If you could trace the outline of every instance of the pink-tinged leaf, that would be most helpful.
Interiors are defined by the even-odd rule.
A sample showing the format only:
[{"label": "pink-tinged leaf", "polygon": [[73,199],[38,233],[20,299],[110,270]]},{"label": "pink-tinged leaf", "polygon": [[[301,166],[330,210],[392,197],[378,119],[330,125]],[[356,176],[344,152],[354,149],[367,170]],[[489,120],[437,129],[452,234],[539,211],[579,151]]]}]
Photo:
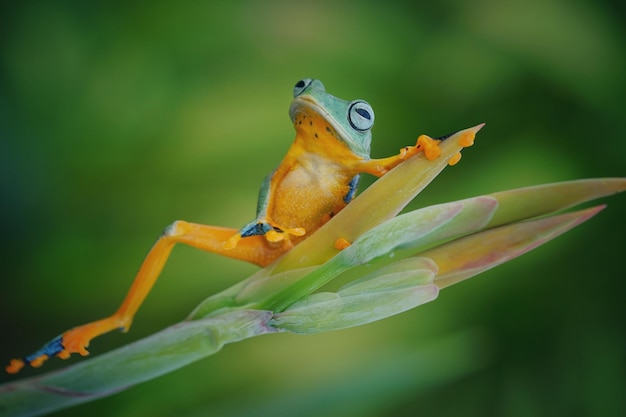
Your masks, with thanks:
[{"label": "pink-tinged leaf", "polygon": [[434,283],[441,289],[471,277],[517,257],[543,244],[587,220],[602,210],[606,206],[597,206],[589,209],[523,222],[516,223],[487,230],[458,239],[421,253],[419,257],[427,257],[433,260],[439,267],[439,272]]},{"label": "pink-tinged leaf", "polygon": [[489,228],[517,221],[545,215],[566,209],[581,203],[617,193],[626,190],[626,178],[601,178],[597,179],[586,179],[534,186],[494,193],[489,195],[498,200],[500,206],[488,226]]}]

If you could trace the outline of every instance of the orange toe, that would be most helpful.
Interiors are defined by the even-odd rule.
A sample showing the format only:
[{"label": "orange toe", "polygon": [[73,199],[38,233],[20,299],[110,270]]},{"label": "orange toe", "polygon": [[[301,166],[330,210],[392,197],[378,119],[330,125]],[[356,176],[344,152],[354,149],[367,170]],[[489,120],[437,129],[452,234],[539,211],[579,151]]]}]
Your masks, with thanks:
[{"label": "orange toe", "polygon": [[10,374],[15,374],[19,372],[24,366],[25,365],[24,361],[23,361],[19,359],[12,359],[9,364],[5,368],[6,372]]}]

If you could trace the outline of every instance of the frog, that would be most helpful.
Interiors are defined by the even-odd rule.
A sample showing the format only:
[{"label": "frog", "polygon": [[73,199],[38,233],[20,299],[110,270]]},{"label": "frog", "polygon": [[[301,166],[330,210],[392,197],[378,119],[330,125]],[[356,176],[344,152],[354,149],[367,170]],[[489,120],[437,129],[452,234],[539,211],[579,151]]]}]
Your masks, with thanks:
[{"label": "frog", "polygon": [[[281,162],[262,182],[257,201],[256,218],[239,229],[206,225],[177,220],[165,228],[145,258],[122,304],[111,316],[72,328],[53,339],[31,355],[11,360],[5,371],[15,374],[27,364],[37,368],[51,357],[67,358],[76,353],[85,356],[89,354],[87,349],[92,339],[116,329],[125,332],[129,330],[135,314],[147,296],[162,270],[174,246],[181,243],[214,253],[265,267],[315,232],[352,201],[356,194],[361,174],[365,173],[380,177],[404,161],[420,153],[432,160],[439,156],[438,140],[421,134],[415,145],[402,148],[398,154],[386,158],[370,159],[372,136],[371,132],[375,119],[373,108],[367,101],[360,99],[347,101],[329,94],[320,80],[307,78],[299,81],[293,86],[293,99],[289,108],[289,115],[296,132],[295,138]],[[344,239],[339,239],[334,245],[339,251],[351,244]]]}]

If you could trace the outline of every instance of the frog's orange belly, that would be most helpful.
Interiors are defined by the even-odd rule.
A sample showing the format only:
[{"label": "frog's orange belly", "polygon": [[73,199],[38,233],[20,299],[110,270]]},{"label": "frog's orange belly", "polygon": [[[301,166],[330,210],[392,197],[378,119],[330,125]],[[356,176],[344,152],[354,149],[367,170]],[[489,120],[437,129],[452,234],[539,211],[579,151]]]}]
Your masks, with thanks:
[{"label": "frog's orange belly", "polygon": [[[286,228],[305,228],[307,237],[320,227],[345,206],[344,198],[350,190],[349,182],[353,178],[350,173],[340,171],[326,172],[312,172],[301,167],[292,170],[277,184],[274,195],[281,197],[273,201],[270,207],[269,218],[276,224]],[[323,170],[324,168],[316,167]]]}]

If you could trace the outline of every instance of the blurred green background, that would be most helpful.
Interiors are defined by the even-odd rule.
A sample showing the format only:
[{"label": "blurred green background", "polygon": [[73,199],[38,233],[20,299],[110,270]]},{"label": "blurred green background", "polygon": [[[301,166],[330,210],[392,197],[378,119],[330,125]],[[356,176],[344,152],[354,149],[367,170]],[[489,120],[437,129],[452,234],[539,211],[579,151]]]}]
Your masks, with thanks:
[{"label": "blurred green background", "polygon": [[[617,1],[537,0],[503,2],[446,0],[442,2],[296,2],[3,2],[0,8],[0,217],[3,229],[0,287],[1,361],[30,352],[66,328],[110,314],[122,300],[142,259],[161,230],[176,218],[237,228],[253,218],[259,182],[281,159],[294,136],[287,114],[293,83],[304,77],[320,78],[330,92],[344,99],[366,98],[376,111],[372,157],[390,156],[425,132],[436,137],[483,122],[488,123],[458,166],[448,169],[411,205],[415,207],[516,187],[577,178],[626,175],[626,41],[623,10]],[[341,416],[538,416],[626,415],[626,329],[624,267],[626,197],[608,198],[609,207],[596,218],[537,251],[443,292],[436,302],[369,326],[314,336],[272,335],[226,347],[221,353],[186,368],[105,399],[56,414],[66,416],[202,416],[206,415]],[[257,268],[185,247],[176,248],[160,280],[138,314],[132,332],[99,338],[90,349],[94,356],[180,321],[205,297],[250,275]],[[54,359],[43,370],[22,372],[25,377],[68,364]]]}]

